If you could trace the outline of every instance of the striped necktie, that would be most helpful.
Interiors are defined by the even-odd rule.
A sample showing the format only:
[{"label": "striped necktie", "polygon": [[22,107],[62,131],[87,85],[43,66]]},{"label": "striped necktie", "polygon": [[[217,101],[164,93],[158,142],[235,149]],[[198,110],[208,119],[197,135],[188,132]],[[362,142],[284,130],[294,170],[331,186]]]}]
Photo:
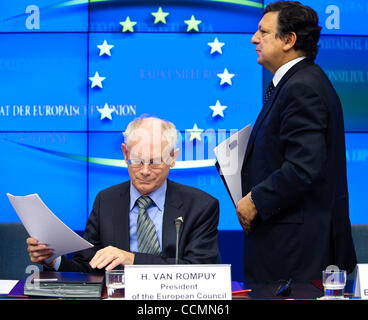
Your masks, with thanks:
[{"label": "striped necktie", "polygon": [[136,202],[139,208],[137,223],[137,232],[138,248],[139,252],[143,253],[147,253],[156,255],[160,255],[160,247],[155,227],[147,212],[147,208],[151,205],[152,201],[151,197],[145,196],[141,196]]},{"label": "striped necktie", "polygon": [[266,104],[271,97],[273,92],[275,88],[274,83],[273,85],[273,81],[271,81],[264,95],[264,105]]}]

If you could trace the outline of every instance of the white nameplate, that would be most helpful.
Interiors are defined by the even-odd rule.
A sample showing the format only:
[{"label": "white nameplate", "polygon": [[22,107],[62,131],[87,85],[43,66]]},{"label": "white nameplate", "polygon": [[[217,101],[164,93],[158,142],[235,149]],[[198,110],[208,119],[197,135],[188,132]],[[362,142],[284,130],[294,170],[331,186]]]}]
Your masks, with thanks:
[{"label": "white nameplate", "polygon": [[355,283],[355,291],[354,296],[359,297],[363,299],[368,299],[368,264],[357,264],[357,273]]},{"label": "white nameplate", "polygon": [[213,265],[125,265],[125,298],[129,300],[231,300],[232,296],[231,287],[231,265],[226,265],[215,264]]}]

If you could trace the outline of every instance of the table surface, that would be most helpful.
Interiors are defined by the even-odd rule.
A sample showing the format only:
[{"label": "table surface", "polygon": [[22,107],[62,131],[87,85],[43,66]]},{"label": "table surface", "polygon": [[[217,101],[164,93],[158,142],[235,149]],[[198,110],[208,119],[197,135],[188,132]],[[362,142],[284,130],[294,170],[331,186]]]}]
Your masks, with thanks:
[{"label": "table surface", "polygon": [[[294,299],[317,299],[323,296],[324,294],[321,281],[315,280],[308,283],[291,283],[291,293],[287,296],[284,297],[275,295],[280,284],[279,282],[271,283],[256,283],[246,284],[240,283],[236,287],[237,291],[241,285],[245,289],[250,289],[252,291],[238,295],[233,294],[233,299],[238,300],[246,299],[251,300]],[[0,295],[0,299],[15,298],[28,298],[32,299],[36,298],[22,295],[22,283],[24,286],[24,280],[20,280],[16,286],[17,290],[12,290],[9,295]],[[353,281],[348,281],[345,290],[345,297],[353,297]],[[102,298],[106,298],[105,285],[102,291]],[[41,297],[35,297],[39,299]]]}]

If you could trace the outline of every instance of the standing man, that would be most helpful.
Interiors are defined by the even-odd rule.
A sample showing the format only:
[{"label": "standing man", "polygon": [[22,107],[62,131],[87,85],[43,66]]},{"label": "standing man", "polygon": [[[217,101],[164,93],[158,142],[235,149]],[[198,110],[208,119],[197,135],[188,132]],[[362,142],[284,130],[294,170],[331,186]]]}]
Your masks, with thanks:
[{"label": "standing man", "polygon": [[[174,166],[179,151],[176,147],[177,143],[177,131],[172,123],[156,118],[151,117],[136,120],[130,123],[124,133],[125,143],[121,146],[128,169],[130,181],[113,186],[98,193],[86,227],[84,238],[93,244],[93,248],[77,252],[72,260],[61,256],[46,267],[61,271],[89,272],[109,270],[129,264],[174,264],[176,260],[176,231],[175,220],[181,217],[182,224],[179,232],[178,263],[207,264],[216,263],[218,255],[218,238],[219,205],[218,200],[200,190],[173,182],[167,179],[170,168]],[[51,256],[52,251],[33,238],[27,238],[28,250],[32,262],[46,264],[45,260]]]},{"label": "standing man", "polygon": [[318,16],[314,10],[298,2],[288,1],[279,1],[268,5],[251,42],[256,45],[257,62],[273,73],[273,78],[266,93],[263,107],[256,121],[250,137],[242,167],[242,186],[243,198],[238,202],[236,212],[245,232],[244,263],[246,281],[254,282],[271,282],[283,279],[292,279],[296,282],[304,282],[314,279],[320,279],[323,270],[329,265],[334,264],[350,273],[355,268],[356,256],[352,240],[348,201],[343,114],[339,98],[328,78],[318,65],[314,64],[321,29],[318,25]]}]

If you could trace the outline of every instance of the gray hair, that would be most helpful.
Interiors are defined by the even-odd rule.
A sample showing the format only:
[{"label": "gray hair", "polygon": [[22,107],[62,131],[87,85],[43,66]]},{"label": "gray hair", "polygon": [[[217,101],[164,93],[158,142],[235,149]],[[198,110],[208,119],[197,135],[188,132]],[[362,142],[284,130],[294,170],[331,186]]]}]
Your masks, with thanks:
[{"label": "gray hair", "polygon": [[168,144],[168,149],[173,152],[177,145],[178,138],[176,129],[175,125],[171,122],[155,117],[141,117],[136,119],[129,123],[125,131],[123,132],[125,144],[128,146],[130,143],[136,139],[135,134],[139,128],[142,122],[146,119],[153,118],[161,121],[161,125],[162,135],[166,140]]}]

